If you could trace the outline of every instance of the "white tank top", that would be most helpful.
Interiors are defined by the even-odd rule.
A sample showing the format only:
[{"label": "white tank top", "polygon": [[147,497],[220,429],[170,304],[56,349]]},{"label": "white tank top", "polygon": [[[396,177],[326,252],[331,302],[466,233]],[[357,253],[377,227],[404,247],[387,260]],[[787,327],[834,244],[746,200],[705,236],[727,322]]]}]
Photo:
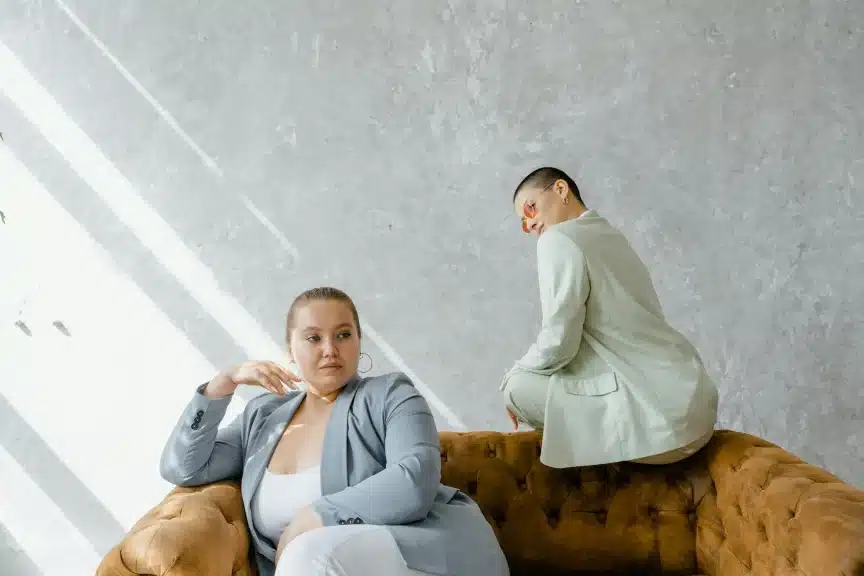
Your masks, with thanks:
[{"label": "white tank top", "polygon": [[252,522],[256,529],[276,546],[285,528],[289,524],[300,509],[318,500],[321,496],[320,465],[292,474],[276,474],[266,470],[251,502]]}]

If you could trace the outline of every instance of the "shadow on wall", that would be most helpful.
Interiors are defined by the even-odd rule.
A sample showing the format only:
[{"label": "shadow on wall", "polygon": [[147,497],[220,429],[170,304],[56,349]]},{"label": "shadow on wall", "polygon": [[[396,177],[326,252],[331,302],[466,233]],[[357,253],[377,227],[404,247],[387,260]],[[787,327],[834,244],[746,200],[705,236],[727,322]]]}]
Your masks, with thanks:
[{"label": "shadow on wall", "polygon": [[[213,316],[183,285],[150,250],[144,241],[129,229],[81,177],[62,155],[47,142],[39,131],[15,110],[8,110],[0,106],[0,121],[18,136],[10,150],[20,163],[28,168],[44,193],[78,224],[104,250],[110,266],[115,267],[145,293],[204,356],[215,367],[248,359],[235,340]],[[5,218],[17,217],[8,210],[12,207],[5,207]],[[237,211],[243,210],[242,204],[235,199]]]},{"label": "shadow on wall", "polygon": [[21,547],[4,526],[0,523],[0,566],[2,566],[4,573],[17,576],[42,576],[42,573],[37,566],[26,554]]},{"label": "shadow on wall", "polygon": [[[4,396],[0,395],[0,446],[14,458],[29,477],[62,512],[66,517],[90,543],[96,552],[103,555],[121,540],[125,531],[120,523],[105,506],[58,457],[31,426],[27,423],[9,403]],[[5,557],[3,561],[4,574],[20,574],[16,571],[6,572]],[[10,542],[15,543],[5,531],[0,533]]]}]

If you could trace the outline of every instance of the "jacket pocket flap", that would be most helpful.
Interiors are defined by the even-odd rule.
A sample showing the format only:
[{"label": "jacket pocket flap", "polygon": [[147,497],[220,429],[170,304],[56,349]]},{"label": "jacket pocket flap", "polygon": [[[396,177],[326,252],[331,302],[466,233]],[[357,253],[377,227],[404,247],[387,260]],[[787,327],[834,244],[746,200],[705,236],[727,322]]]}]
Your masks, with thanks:
[{"label": "jacket pocket flap", "polygon": [[563,383],[566,392],[570,394],[584,396],[602,396],[614,392],[618,390],[618,384],[616,375],[613,371],[612,372],[585,379],[566,378]]}]

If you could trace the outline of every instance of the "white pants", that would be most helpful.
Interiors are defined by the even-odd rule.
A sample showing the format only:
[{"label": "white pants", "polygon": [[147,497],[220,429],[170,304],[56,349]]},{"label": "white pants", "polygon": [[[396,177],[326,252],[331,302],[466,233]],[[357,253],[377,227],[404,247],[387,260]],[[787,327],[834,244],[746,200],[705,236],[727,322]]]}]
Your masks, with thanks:
[{"label": "white pants", "polygon": [[290,542],[284,549],[276,568],[275,576],[364,576],[368,575],[383,576],[411,576],[427,574],[407,567],[392,535],[386,527],[361,524],[326,527],[313,530],[300,535]]}]

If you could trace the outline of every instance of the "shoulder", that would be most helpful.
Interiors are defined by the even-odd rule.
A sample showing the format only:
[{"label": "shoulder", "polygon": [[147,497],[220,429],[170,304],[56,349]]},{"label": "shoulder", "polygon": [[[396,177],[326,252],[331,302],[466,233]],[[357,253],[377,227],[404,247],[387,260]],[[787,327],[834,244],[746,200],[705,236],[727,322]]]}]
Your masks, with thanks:
[{"label": "shoulder", "polygon": [[552,228],[570,239],[573,243],[582,248],[593,245],[598,242],[608,242],[609,236],[620,237],[624,237],[622,231],[615,227],[605,218],[593,212],[593,215],[566,221]]},{"label": "shoulder", "polygon": [[391,413],[398,407],[409,401],[426,405],[425,399],[408,376],[401,372],[393,372],[387,374],[361,379],[357,391],[358,396],[362,396],[367,403],[380,407],[387,414]]},{"label": "shoulder", "polygon": [[284,396],[280,396],[270,392],[266,392],[255,397],[248,401],[243,412],[243,418],[249,426],[255,421],[265,418],[278,408],[286,403],[291,401],[303,393],[301,390],[288,390]]},{"label": "shoulder", "polygon": [[553,266],[557,268],[562,265],[573,265],[584,260],[585,256],[584,250],[586,243],[583,238],[560,225],[557,225],[547,230],[537,241],[537,258],[541,267]]},{"label": "shoulder", "polygon": [[402,391],[405,392],[415,390],[414,385],[408,376],[401,372],[393,372],[371,377],[362,378],[358,384],[358,393],[361,394],[384,398],[396,392]]},{"label": "shoulder", "polygon": [[566,222],[548,228],[538,239],[537,244],[537,249],[539,253],[561,250],[579,250],[578,237],[579,237],[578,230],[572,230]]}]

